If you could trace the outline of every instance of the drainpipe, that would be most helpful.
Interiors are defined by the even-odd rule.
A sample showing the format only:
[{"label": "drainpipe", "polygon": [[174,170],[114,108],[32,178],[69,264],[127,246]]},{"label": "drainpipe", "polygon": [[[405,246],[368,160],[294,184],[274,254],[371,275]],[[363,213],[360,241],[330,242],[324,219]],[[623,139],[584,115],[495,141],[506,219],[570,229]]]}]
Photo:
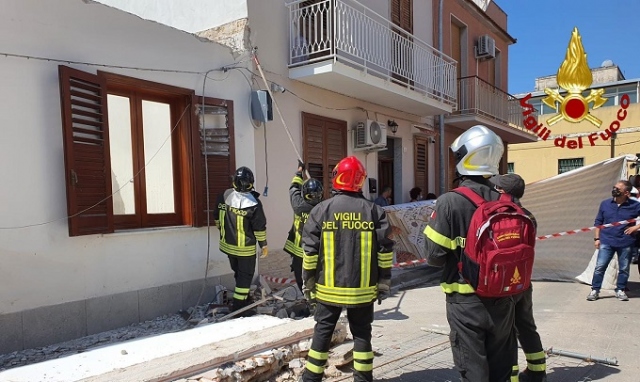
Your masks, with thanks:
[{"label": "drainpipe", "polygon": [[[445,157],[446,149],[445,145],[444,120],[444,114],[439,114],[439,161],[440,165],[439,172],[439,195],[444,194],[446,190],[445,183]],[[443,50],[443,0],[439,0],[438,27],[438,49],[441,54]],[[444,72],[441,72],[441,80],[444,81]]]},{"label": "drainpipe", "polygon": [[617,136],[617,132],[616,134],[615,132],[611,134],[611,138],[610,153],[610,157],[613,158],[615,157],[615,143]]}]

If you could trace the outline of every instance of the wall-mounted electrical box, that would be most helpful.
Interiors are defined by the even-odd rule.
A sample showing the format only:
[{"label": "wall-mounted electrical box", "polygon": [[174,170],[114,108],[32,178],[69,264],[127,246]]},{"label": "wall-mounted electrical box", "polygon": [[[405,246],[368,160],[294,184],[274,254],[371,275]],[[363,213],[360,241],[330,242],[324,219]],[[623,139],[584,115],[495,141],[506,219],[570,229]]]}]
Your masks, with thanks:
[{"label": "wall-mounted electrical box", "polygon": [[252,119],[262,122],[271,121],[273,120],[272,100],[267,90],[256,90],[251,92],[251,115]]},{"label": "wall-mounted electrical box", "polygon": [[372,195],[377,193],[377,180],[373,178],[368,178],[368,182],[369,194],[373,194]]}]

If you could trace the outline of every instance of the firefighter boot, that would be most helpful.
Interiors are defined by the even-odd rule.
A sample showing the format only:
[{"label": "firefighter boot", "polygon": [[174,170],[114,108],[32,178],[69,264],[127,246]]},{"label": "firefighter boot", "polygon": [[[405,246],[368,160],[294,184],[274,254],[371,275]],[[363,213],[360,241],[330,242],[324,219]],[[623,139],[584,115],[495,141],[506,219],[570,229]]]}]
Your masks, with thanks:
[{"label": "firefighter boot", "polygon": [[233,312],[240,309],[244,306],[244,302],[245,301],[234,298],[233,299],[233,304],[231,310],[231,312]]},{"label": "firefighter boot", "polygon": [[545,372],[534,372],[528,369],[525,369],[524,371],[519,374],[519,381],[522,382],[545,382],[547,381],[546,374]]}]

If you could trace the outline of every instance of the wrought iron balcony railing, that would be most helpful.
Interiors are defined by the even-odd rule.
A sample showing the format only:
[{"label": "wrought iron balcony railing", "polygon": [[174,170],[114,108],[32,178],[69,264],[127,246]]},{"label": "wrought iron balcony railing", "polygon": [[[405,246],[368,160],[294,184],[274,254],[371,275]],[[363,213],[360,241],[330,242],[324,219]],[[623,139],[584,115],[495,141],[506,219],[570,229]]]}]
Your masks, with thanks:
[{"label": "wrought iron balcony railing", "polygon": [[456,106],[456,61],[410,34],[372,10],[355,0],[323,0],[315,1],[295,0],[287,3],[290,17],[290,48],[289,67],[297,67],[331,59],[405,86],[451,106]]},{"label": "wrought iron balcony railing", "polygon": [[523,125],[523,121],[522,108],[517,98],[499,89],[487,82],[476,76],[468,76],[458,79],[458,105],[457,110],[453,112],[452,116],[461,115],[480,115],[506,125],[523,130],[527,131]]}]

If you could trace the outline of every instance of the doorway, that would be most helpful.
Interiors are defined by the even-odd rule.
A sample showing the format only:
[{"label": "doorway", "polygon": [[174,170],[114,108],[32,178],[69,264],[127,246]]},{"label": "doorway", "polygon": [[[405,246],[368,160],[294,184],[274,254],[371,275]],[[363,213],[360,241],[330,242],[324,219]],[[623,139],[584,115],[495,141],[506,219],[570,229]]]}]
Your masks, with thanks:
[{"label": "doorway", "polygon": [[378,152],[378,195],[380,195],[385,186],[390,186],[392,189],[392,194],[390,204],[397,204],[402,203],[402,169],[401,165],[402,161],[402,140],[399,138],[395,138],[387,137],[387,149]]}]

